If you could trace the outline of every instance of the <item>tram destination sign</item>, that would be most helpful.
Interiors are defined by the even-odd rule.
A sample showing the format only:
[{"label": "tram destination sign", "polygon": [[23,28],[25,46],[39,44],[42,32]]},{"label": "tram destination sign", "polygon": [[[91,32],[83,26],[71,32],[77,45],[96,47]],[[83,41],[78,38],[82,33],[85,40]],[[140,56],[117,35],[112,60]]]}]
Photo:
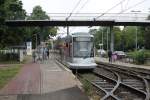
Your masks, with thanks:
[{"label": "tram destination sign", "polygon": [[92,38],[90,37],[74,37],[74,41],[92,41]]}]

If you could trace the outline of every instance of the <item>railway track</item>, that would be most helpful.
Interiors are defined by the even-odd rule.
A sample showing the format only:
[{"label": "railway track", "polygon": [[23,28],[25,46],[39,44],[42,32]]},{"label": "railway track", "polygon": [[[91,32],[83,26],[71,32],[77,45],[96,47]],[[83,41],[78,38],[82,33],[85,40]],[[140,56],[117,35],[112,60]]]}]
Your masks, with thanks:
[{"label": "railway track", "polygon": [[[100,95],[101,99],[102,100],[150,100],[150,85],[149,74],[142,72],[142,73],[140,72],[127,69],[117,67],[113,66],[109,66],[102,64],[101,64],[91,73],[87,75],[86,74],[82,74],[79,76],[81,76],[86,80],[92,84],[93,86],[97,88],[96,91],[96,93]],[[90,74],[93,78],[91,79],[89,79]],[[145,74],[146,76],[146,77],[144,76]]]},{"label": "railway track", "polygon": [[139,68],[132,68],[124,67],[116,65],[113,65],[113,66],[109,64],[101,63],[101,65],[107,67],[107,68],[111,68],[113,70],[114,69],[119,71],[120,72],[125,73],[126,71],[126,75],[128,72],[131,76],[132,73],[132,76],[138,77],[142,79],[144,81],[145,85],[145,89],[147,93],[149,96],[150,98],[150,70],[147,70]]}]

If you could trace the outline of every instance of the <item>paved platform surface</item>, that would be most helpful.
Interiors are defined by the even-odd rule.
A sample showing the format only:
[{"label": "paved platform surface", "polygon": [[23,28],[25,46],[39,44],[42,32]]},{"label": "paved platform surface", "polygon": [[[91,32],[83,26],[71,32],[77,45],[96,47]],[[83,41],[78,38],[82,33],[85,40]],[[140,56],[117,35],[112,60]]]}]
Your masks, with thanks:
[{"label": "paved platform surface", "polygon": [[42,62],[28,64],[23,67],[18,75],[7,85],[0,91],[0,100],[89,100],[89,99],[79,87],[80,84],[79,83],[77,79],[75,79],[75,78],[71,72],[65,70],[56,64],[55,59],[54,61],[53,57],[49,57],[51,58]]},{"label": "paved platform surface", "polygon": [[[112,62],[112,64],[120,65],[128,67],[132,67],[139,68],[146,69],[150,70],[150,66],[138,65],[133,64],[129,63],[125,63],[120,61],[114,61],[116,62]],[[102,62],[109,63],[109,62],[108,58],[96,57],[95,56],[95,61],[98,62]]]},{"label": "paved platform surface", "polygon": [[40,83],[40,68],[39,64],[33,63],[29,63],[24,65],[23,66],[20,71],[15,78],[12,79],[5,87],[0,90],[0,95],[7,95],[22,94],[31,94],[31,93],[33,94],[40,93],[40,87],[39,89]]}]

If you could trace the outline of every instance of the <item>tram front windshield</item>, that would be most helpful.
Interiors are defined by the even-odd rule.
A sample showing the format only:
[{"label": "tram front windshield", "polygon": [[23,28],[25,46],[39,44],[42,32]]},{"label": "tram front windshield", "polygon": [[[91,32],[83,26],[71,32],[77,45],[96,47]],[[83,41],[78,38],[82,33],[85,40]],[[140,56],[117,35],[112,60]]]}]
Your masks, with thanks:
[{"label": "tram front windshield", "polygon": [[92,57],[94,56],[93,51],[93,38],[91,37],[75,37],[73,40],[74,50],[73,48],[74,53],[74,57],[81,57],[85,58]]}]

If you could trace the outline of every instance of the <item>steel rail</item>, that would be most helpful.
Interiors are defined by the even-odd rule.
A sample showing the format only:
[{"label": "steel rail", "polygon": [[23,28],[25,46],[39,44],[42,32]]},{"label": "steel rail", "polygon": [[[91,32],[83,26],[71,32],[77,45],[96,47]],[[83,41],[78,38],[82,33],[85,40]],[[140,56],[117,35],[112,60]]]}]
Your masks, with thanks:
[{"label": "steel rail", "polygon": [[[106,100],[107,98],[112,97],[113,99],[115,99],[115,100],[120,100],[119,98],[115,96],[113,93],[113,91],[115,91],[118,85],[118,84],[116,86],[114,86],[114,88],[110,92],[107,91],[103,88],[96,84],[95,82],[89,80],[83,77],[82,75],[78,74],[81,77],[90,83],[94,86],[101,90],[107,95],[103,96],[101,99],[101,100]],[[95,75],[99,77],[99,75],[97,73],[93,73]],[[108,80],[107,78],[103,77],[103,78]],[[114,80],[115,82],[112,83],[118,83]],[[113,79],[111,79],[109,81],[112,81]],[[102,77],[101,77],[102,78]]]},{"label": "steel rail", "polygon": [[[133,75],[131,76],[137,77],[143,80],[146,88],[146,100],[149,100],[150,98],[150,90],[148,82],[146,78],[140,75],[135,71],[131,70],[133,71],[127,70],[126,71],[130,72],[126,74],[128,74]],[[122,71],[122,73],[127,73],[124,71]],[[118,69],[123,70],[121,68]],[[129,73],[134,73],[132,74]],[[125,70],[125,69],[124,68],[124,70]]]},{"label": "steel rail", "polygon": [[[140,90],[128,85],[121,82],[119,85],[127,88],[133,91],[135,91],[139,93],[140,94],[144,95],[145,98],[147,94],[144,92]],[[103,75],[99,75],[104,77],[106,77],[104,78],[117,82],[115,80]],[[107,70],[109,70],[108,68]],[[146,98],[145,100],[147,100]],[[97,72],[97,74],[98,74],[98,73]]]},{"label": "steel rail", "polygon": [[[150,98],[150,90],[148,82],[146,78],[140,75],[135,71],[131,70],[133,71],[123,68],[117,67],[117,68],[113,66],[111,66],[111,71],[112,70],[113,70],[112,67],[116,69],[114,71],[119,70],[117,72],[121,73],[119,72],[122,71],[120,72],[126,74],[130,75],[129,74],[142,80],[143,80],[144,83],[146,88],[145,90],[147,91],[143,93],[147,94],[146,95],[146,96],[145,100],[149,100]],[[107,66],[106,63],[105,66]],[[129,73],[127,73],[128,70]],[[108,66],[110,67],[110,65]],[[124,70],[126,71],[123,71]],[[110,68],[109,68],[109,69],[110,69]]]},{"label": "steel rail", "polygon": [[[127,88],[130,90],[138,92],[140,94],[142,94],[142,96],[146,97],[146,93],[142,91],[127,85],[121,82],[119,85],[120,86]],[[115,82],[117,81],[113,79],[103,75],[96,73],[98,76],[103,77],[108,80],[111,81]],[[145,98],[145,100],[146,100],[146,99]]]}]

